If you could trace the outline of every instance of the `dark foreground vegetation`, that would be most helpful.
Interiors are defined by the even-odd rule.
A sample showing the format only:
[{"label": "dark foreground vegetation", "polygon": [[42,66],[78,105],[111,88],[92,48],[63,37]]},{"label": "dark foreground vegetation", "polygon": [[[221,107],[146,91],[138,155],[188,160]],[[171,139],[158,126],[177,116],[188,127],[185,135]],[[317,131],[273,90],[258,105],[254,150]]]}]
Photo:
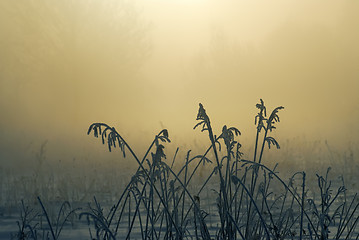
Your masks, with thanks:
[{"label": "dark foreground vegetation", "polygon": [[[177,151],[172,158],[166,158],[164,145],[170,141],[168,132],[165,128],[157,134],[142,158],[138,156],[115,128],[103,123],[94,123],[89,128],[88,133],[100,138],[110,151],[119,147],[125,157],[134,158],[139,167],[126,186],[119,199],[110,205],[101,205],[101,201],[95,198],[86,206],[73,207],[69,202],[64,202],[50,210],[42,200],[40,195],[37,199],[39,207],[36,211],[22,203],[20,218],[17,222],[18,232],[12,235],[14,239],[62,239],[63,233],[69,231],[86,230],[87,239],[272,239],[359,239],[358,225],[359,217],[358,211],[359,203],[357,194],[348,196],[343,179],[340,184],[333,185],[329,175],[330,168],[322,175],[317,175],[316,179],[317,183],[315,189],[308,189],[306,172],[297,172],[288,180],[283,180],[275,168],[269,168],[262,160],[266,148],[280,148],[279,143],[271,134],[279,120],[278,112],[284,107],[277,107],[269,115],[262,99],[256,106],[259,113],[255,116],[256,134],[253,159],[242,159],[241,145],[236,139],[241,133],[237,128],[224,126],[217,136],[213,131],[210,120],[202,104],[200,104],[194,129],[198,128],[209,137],[209,147],[202,155],[193,155],[189,150],[184,160],[177,160]],[[200,181],[196,178],[202,165],[206,165],[212,170]],[[75,226],[76,222],[82,222],[81,227]],[[121,183],[113,183],[114,189]]]}]

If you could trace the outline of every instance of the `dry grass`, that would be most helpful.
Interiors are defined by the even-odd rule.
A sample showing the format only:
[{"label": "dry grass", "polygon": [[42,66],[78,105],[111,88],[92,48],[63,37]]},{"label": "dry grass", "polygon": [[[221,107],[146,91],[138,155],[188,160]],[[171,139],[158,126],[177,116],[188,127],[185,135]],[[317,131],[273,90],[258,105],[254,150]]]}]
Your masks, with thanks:
[{"label": "dry grass", "polygon": [[[90,239],[257,239],[358,239],[357,224],[359,220],[358,210],[359,204],[357,195],[349,199],[343,182],[335,189],[331,184],[328,170],[324,176],[317,175],[317,189],[308,190],[306,172],[295,173],[288,181],[284,181],[279,175],[275,168],[269,168],[262,162],[266,147],[280,147],[276,139],[270,135],[279,121],[278,113],[284,107],[277,107],[268,116],[264,101],[257,104],[258,114],[255,118],[256,132],[253,160],[242,159],[241,145],[237,139],[241,134],[238,128],[223,126],[221,133],[217,135],[213,132],[212,125],[204,107],[200,103],[197,118],[198,122],[194,128],[200,127],[202,132],[208,133],[209,143],[208,149],[202,154],[192,156],[189,150],[180,168],[174,167],[177,160],[177,151],[169,161],[166,156],[164,145],[170,143],[169,132],[165,129],[157,134],[144,155],[140,158],[115,128],[103,123],[95,123],[90,126],[88,133],[100,138],[110,151],[118,147],[126,158],[128,154],[136,161],[138,168],[122,192],[117,202],[110,208],[103,207],[94,197],[94,202],[82,210],[72,209],[69,203],[65,202],[58,211],[57,220],[54,222],[39,197],[38,200],[41,206],[40,215],[46,218],[48,229],[42,229],[36,217],[30,218],[28,209],[23,205],[23,213],[17,239],[38,239],[46,237],[53,239],[60,239],[60,234],[66,222],[71,220],[78,212],[80,220],[87,220]],[[194,179],[204,164],[211,170],[202,179]],[[208,199],[209,194],[214,197]]]}]

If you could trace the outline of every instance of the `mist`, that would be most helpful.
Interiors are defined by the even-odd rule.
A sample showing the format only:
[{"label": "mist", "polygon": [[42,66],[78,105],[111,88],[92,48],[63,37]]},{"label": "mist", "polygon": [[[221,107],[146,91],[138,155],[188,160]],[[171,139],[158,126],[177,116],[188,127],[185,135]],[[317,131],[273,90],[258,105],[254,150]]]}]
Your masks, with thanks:
[{"label": "mist", "polygon": [[35,156],[42,143],[47,140],[47,159],[53,160],[79,158],[118,158],[121,154],[111,153],[95,139],[86,136],[89,125],[94,122],[105,122],[117,129],[139,153],[163,127],[168,129],[172,140],[171,147],[183,147],[185,151],[208,144],[204,134],[193,130],[199,102],[205,106],[213,124],[215,131],[219,132],[224,124],[237,127],[242,133],[243,145],[250,149],[255,134],[254,117],[257,111],[255,105],[261,97],[270,109],[281,105],[285,107],[275,134],[279,142],[300,137],[308,141],[326,141],[344,152],[350,146],[357,146],[359,133],[359,109],[356,105],[359,101],[359,27],[359,3],[355,1],[278,1],[269,3],[265,1],[167,1],[163,0],[149,1],[1,1],[0,6],[0,135],[0,159],[3,166],[25,161]]}]

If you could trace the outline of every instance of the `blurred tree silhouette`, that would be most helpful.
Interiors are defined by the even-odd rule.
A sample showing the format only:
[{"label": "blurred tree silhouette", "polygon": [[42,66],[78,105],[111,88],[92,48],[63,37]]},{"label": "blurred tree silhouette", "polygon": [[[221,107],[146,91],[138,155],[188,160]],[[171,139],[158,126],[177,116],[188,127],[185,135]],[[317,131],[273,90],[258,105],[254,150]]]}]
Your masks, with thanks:
[{"label": "blurred tree silhouette", "polygon": [[[193,89],[201,89],[205,99],[211,99],[211,95],[217,97],[212,99],[213,105],[220,97],[226,102],[234,102],[240,105],[240,109],[246,109],[245,102],[254,97],[254,95],[269,99],[274,102],[284,101],[293,112],[287,122],[300,125],[304,115],[310,115],[310,123],[307,127],[309,134],[319,131],[327,138],[335,138],[340,134],[343,141],[349,136],[357,139],[357,134],[353,134],[352,128],[359,119],[359,111],[355,104],[359,101],[357,92],[359,88],[359,49],[356,44],[359,40],[358,16],[359,4],[354,1],[342,2],[337,19],[326,19],[322,22],[315,18],[315,9],[305,17],[294,17],[280,24],[256,45],[247,44],[233,38],[230,32],[214,29],[209,47],[203,50],[201,54],[193,59],[190,70],[192,74]],[[335,108],[336,116],[341,116],[342,123],[339,127],[336,119],[332,117]],[[219,112],[227,106],[220,105],[214,112]],[[354,131],[359,132],[356,126]]]},{"label": "blurred tree silhouette", "polygon": [[[78,109],[85,104],[88,99],[94,96],[96,100],[103,99],[111,101],[118,101],[113,95],[122,88],[125,93],[127,89],[123,89],[123,81],[131,81],[150,53],[150,45],[147,32],[149,26],[145,23],[133,2],[124,0],[116,1],[94,1],[90,0],[72,1],[0,1],[0,10],[0,76],[1,108],[11,114],[10,109],[16,107],[22,110],[31,108],[35,105],[39,105],[39,108],[54,107],[65,111],[69,104],[78,104]],[[106,91],[98,91],[104,85],[112,86]],[[40,109],[30,109],[30,111],[41,112]]]}]

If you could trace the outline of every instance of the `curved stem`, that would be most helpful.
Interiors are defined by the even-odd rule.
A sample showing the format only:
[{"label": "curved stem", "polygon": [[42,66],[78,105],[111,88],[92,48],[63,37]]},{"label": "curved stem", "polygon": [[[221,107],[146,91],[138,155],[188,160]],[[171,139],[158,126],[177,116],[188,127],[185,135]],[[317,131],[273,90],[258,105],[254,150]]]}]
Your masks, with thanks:
[{"label": "curved stem", "polygon": [[277,174],[267,167],[265,165],[261,164],[246,160],[240,160],[243,162],[249,163],[254,165],[258,165],[258,166],[262,167],[274,175],[282,184],[292,195],[293,197],[302,209],[304,214],[306,217],[309,223],[315,232],[316,237],[319,239],[319,236],[310,218],[304,209],[301,203],[294,193],[292,191],[284,182]]}]

